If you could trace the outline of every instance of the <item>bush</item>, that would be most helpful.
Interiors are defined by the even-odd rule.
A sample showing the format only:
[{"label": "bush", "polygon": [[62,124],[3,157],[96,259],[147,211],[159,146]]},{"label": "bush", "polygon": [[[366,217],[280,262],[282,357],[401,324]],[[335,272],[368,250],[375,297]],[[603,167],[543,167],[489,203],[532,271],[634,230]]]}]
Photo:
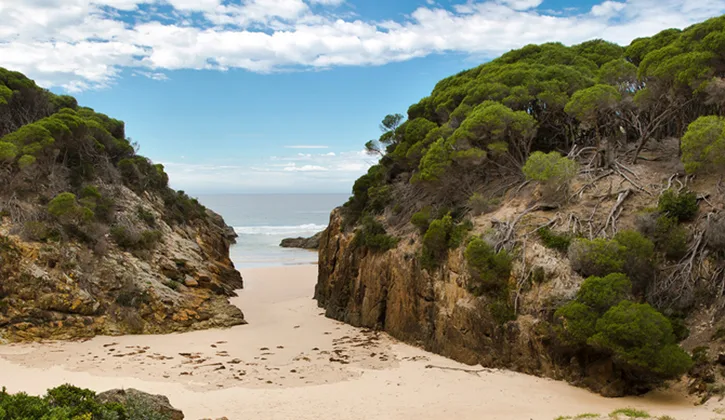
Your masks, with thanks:
[{"label": "bush", "polygon": [[423,243],[421,261],[424,268],[429,269],[435,269],[446,256],[449,249],[458,248],[465,238],[468,231],[472,229],[472,224],[470,221],[459,224],[454,223],[453,219],[449,213],[442,218],[434,220],[430,224],[423,238]]},{"label": "bush", "polygon": [[593,240],[583,239],[577,239],[572,242],[568,250],[568,254],[573,270],[584,276],[605,276],[611,273],[623,272],[625,262],[625,256],[626,248],[616,241],[598,238]]},{"label": "bush", "polygon": [[94,215],[93,211],[86,207],[78,205],[75,194],[65,192],[58,195],[50,201],[47,208],[49,213],[64,224],[71,225],[79,225],[90,221],[93,219]]},{"label": "bush", "polygon": [[411,218],[411,224],[415,226],[420,231],[421,235],[424,235],[428,229],[430,225],[431,219],[430,208],[426,207],[420,211],[413,214]]},{"label": "bush", "polygon": [[60,420],[83,420],[88,419],[109,420],[134,419],[147,417],[133,417],[126,411],[126,407],[117,403],[98,403],[94,391],[80,388],[67,384],[48,390],[44,397],[30,396],[24,393],[10,394],[3,388],[0,392],[0,419],[37,419]]},{"label": "bush", "polygon": [[364,246],[375,252],[384,252],[396,247],[399,240],[396,238],[388,235],[383,225],[372,216],[369,215],[362,218],[361,224],[356,231],[354,241],[357,246]]},{"label": "bush", "polygon": [[721,169],[725,163],[725,118],[718,116],[702,116],[690,124],[681,140],[682,160],[688,173]]},{"label": "bush", "polygon": [[36,157],[27,154],[22,156],[18,159],[18,166],[22,169],[26,168],[32,165],[37,161]]},{"label": "bush", "polygon": [[23,226],[23,234],[24,238],[31,241],[40,242],[45,242],[49,238],[50,234],[50,230],[46,224],[42,222],[36,221],[27,221]]},{"label": "bush", "polygon": [[468,290],[475,295],[481,295],[490,290],[499,290],[506,287],[510,278],[510,274],[512,267],[512,259],[506,251],[495,252],[492,246],[480,238],[473,238],[466,248],[465,255],[471,277],[471,281],[468,285]]},{"label": "bush", "polygon": [[658,208],[659,212],[666,216],[674,218],[679,222],[694,220],[699,210],[697,199],[697,196],[694,192],[684,191],[678,193],[671,189],[667,189],[660,197],[658,203]]},{"label": "bush", "polygon": [[596,332],[596,322],[600,315],[583,303],[576,301],[572,301],[557,309],[555,313],[555,317],[562,320],[563,324],[559,329],[560,338],[566,343],[571,345],[580,346],[586,345],[587,340]]},{"label": "bush", "polygon": [[687,229],[679,225],[676,218],[663,215],[656,218],[655,227],[654,240],[658,249],[665,254],[665,257],[670,260],[680,260],[686,255],[689,236]]},{"label": "bush", "polygon": [[596,332],[587,342],[595,348],[611,353],[616,362],[629,368],[634,371],[642,371],[660,376],[665,379],[678,377],[688,371],[692,364],[692,360],[689,355],[677,346],[671,324],[668,319],[648,304],[639,304],[628,301],[623,301],[610,309],[597,321]]},{"label": "bush", "polygon": [[547,199],[554,199],[559,201],[568,194],[568,187],[570,183],[578,173],[579,169],[577,162],[561,155],[560,153],[554,151],[547,154],[537,151],[530,155],[522,169],[525,176],[528,180],[533,180],[541,182],[544,186],[543,196]]},{"label": "bush", "polygon": [[599,315],[603,314],[611,307],[628,298],[632,290],[632,284],[630,280],[626,275],[619,273],[614,273],[603,277],[599,277],[593,276],[586,279],[582,284],[577,294],[577,301],[589,307]]},{"label": "bush", "polygon": [[128,251],[143,250],[153,250],[162,238],[161,232],[156,230],[147,230],[139,232],[134,229],[123,226],[115,226],[110,229],[111,236],[116,244],[121,248]]},{"label": "bush", "polygon": [[136,213],[140,220],[144,222],[150,227],[155,227],[156,225],[156,219],[153,213],[147,210],[141,206],[138,206],[136,210],[137,210]]},{"label": "bush", "polygon": [[614,240],[626,248],[623,272],[627,274],[632,281],[635,294],[639,294],[646,289],[654,275],[654,252],[655,246],[653,242],[638,232],[630,230],[626,230],[616,234]]},{"label": "bush", "polygon": [[557,234],[552,231],[549,227],[542,227],[536,232],[541,240],[543,245],[548,248],[553,249],[564,252],[568,250],[572,240],[571,236],[566,234]]},{"label": "bush", "polygon": [[16,157],[18,152],[17,148],[14,144],[6,142],[0,142],[0,162],[12,162]]},{"label": "bush", "polygon": [[471,212],[475,216],[491,212],[500,203],[500,199],[487,199],[483,194],[479,193],[475,193],[467,200],[467,205]]}]

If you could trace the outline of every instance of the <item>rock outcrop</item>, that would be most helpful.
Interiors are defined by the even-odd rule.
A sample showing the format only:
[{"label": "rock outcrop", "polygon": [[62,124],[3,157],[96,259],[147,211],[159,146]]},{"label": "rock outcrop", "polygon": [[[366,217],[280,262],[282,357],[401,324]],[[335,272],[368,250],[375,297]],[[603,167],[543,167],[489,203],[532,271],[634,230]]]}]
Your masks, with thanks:
[{"label": "rock outcrop", "polygon": [[242,312],[227,301],[244,283],[229,257],[229,249],[234,240],[234,234],[219,215],[209,211],[206,217],[196,219],[184,224],[169,224],[163,219],[164,203],[157,196],[148,193],[140,196],[121,186],[118,204],[118,216],[139,224],[135,218],[136,209],[142,208],[155,219],[155,230],[160,232],[159,245],[149,250],[127,252],[109,243],[102,249],[91,249],[85,244],[73,241],[53,242],[36,242],[24,240],[14,233],[17,228],[7,216],[0,220],[0,338],[7,341],[47,339],[72,339],[100,334],[161,333],[237,325],[245,323]]},{"label": "rock outcrop", "polygon": [[293,238],[286,238],[281,241],[280,247],[289,248],[297,248],[313,250],[318,249],[323,232],[320,232],[308,238],[301,237]]},{"label": "rock outcrop", "polygon": [[173,407],[166,396],[149,394],[135,389],[130,388],[128,389],[115,389],[107,391],[97,395],[96,400],[102,404],[109,403],[117,403],[122,405],[128,409],[134,410],[134,414],[141,415],[153,413],[169,420],[182,420],[185,418],[183,412]]}]

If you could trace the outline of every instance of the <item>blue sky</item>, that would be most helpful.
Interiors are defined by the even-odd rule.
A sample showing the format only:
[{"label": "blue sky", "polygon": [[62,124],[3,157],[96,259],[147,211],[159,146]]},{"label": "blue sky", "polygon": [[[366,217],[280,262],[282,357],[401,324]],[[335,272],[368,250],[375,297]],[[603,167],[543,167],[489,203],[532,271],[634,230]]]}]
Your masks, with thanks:
[{"label": "blue sky", "polygon": [[166,166],[174,186],[192,192],[349,192],[352,183],[374,160],[362,152],[364,142],[379,135],[377,124],[386,113],[405,112],[408,106],[428,94],[438,80],[526,44],[558,40],[568,45],[599,37],[623,44],[669,27],[682,27],[725,12],[725,0],[629,0],[625,1],[519,0],[27,0],[0,0],[0,66],[22,71],[54,91],[72,93],[85,105],[127,122],[127,135],[141,144],[141,153]]}]

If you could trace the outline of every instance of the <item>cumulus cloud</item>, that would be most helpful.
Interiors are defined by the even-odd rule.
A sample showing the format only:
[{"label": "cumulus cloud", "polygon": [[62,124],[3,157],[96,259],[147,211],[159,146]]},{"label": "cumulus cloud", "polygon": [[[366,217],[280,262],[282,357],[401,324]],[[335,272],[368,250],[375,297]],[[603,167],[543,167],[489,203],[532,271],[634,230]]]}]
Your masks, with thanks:
[{"label": "cumulus cloud", "polygon": [[374,164],[376,160],[362,151],[348,151],[313,154],[300,154],[285,156],[273,156],[261,162],[256,161],[252,164],[239,163],[232,165],[217,162],[195,163],[180,161],[168,161],[162,162],[175,188],[193,192],[280,192],[309,191],[313,188],[321,192],[349,192],[351,184]]},{"label": "cumulus cloud", "polygon": [[556,40],[571,44],[594,38],[604,38],[621,43],[671,27],[682,27],[725,12],[725,0],[605,0],[586,10],[576,10],[565,13],[541,10],[542,0],[455,0],[452,6],[421,0],[421,5],[404,16],[382,21],[366,20],[353,14],[335,14],[346,3],[341,0],[25,0],[1,2],[0,8],[0,65],[27,73],[45,85],[62,86],[73,91],[109,86],[125,68],[157,75],[166,70],[187,69],[227,70],[232,68],[264,73],[292,69],[325,69],[338,66],[379,65],[437,53],[452,52],[491,57],[528,43],[538,43]]}]

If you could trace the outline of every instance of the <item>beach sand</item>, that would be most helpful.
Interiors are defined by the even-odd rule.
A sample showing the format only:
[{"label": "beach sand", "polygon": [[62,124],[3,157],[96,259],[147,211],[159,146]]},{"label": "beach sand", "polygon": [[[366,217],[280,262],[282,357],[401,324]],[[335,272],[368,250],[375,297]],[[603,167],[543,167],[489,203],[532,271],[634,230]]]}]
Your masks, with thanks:
[{"label": "beach sand", "polygon": [[[400,420],[531,419],[551,420],[558,416],[589,412],[605,414],[622,407],[636,407],[657,415],[669,415],[681,420],[723,418],[721,404],[715,401],[699,408],[675,392],[656,392],[644,397],[607,399],[564,383],[506,371],[488,370],[464,365],[398,342],[384,334],[352,327],[326,318],[311,297],[316,279],[316,265],[242,270],[246,288],[231,300],[242,309],[249,324],[224,330],[213,330],[167,335],[100,337],[81,342],[51,342],[0,346],[0,383],[11,392],[23,391],[41,395],[47,388],[66,383],[101,391],[113,388],[136,388],[146,392],[163,394],[190,419],[225,417],[232,419],[381,419]],[[477,370],[472,373],[456,369]]]}]

